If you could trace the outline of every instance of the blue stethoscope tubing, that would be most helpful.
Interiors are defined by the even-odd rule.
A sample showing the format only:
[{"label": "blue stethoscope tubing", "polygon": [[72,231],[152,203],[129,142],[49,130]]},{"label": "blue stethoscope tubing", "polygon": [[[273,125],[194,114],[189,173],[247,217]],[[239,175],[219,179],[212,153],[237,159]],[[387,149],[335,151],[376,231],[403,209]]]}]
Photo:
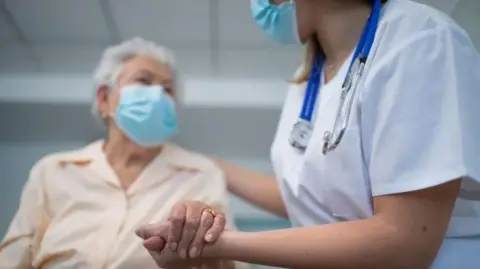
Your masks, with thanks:
[{"label": "blue stethoscope tubing", "polygon": [[[369,17],[355,51],[342,86],[342,92],[339,105],[337,109],[336,119],[330,131],[325,132],[324,139],[324,146],[323,153],[325,154],[337,147],[341,140],[350,116],[352,97],[348,105],[344,122],[337,137],[333,139],[336,127],[339,123],[347,95],[351,90],[355,91],[373,46],[379,23],[381,10],[381,0],[374,0],[372,11]],[[318,55],[312,64],[311,72],[308,81],[302,107],[299,118],[300,121],[305,121],[311,123],[316,102],[321,86],[320,82],[324,55]]]}]

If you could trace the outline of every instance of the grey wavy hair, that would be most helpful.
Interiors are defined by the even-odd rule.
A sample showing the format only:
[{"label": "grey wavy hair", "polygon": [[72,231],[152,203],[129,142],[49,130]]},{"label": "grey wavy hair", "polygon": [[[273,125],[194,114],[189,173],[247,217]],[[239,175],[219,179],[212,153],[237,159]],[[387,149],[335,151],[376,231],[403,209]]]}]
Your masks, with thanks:
[{"label": "grey wavy hair", "polygon": [[[103,53],[93,75],[94,89],[91,111],[94,117],[101,122],[103,121],[98,109],[96,96],[97,90],[100,86],[106,85],[113,90],[123,67],[124,63],[133,57],[138,56],[148,56],[167,66],[175,73],[175,59],[173,54],[169,49],[165,47],[139,37],[134,38],[107,48]],[[176,96],[178,93],[178,84],[175,88]],[[179,79],[175,76],[177,81]]]}]

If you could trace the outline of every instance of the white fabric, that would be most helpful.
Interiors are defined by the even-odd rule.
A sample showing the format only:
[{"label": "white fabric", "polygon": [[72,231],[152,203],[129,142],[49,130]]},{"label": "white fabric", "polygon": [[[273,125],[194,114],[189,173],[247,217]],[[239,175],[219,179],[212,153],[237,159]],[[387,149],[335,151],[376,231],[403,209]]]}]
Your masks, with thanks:
[{"label": "white fabric", "polygon": [[[271,152],[275,174],[279,181],[291,221],[295,226],[307,226],[346,220],[362,219],[372,215],[371,201],[374,196],[387,195],[429,188],[459,178],[463,178],[462,192],[457,202],[446,237],[472,237],[480,235],[480,202],[471,199],[480,200],[480,109],[477,103],[480,99],[480,57],[466,33],[445,15],[429,7],[406,0],[391,0],[384,9],[373,48],[363,76],[355,94],[348,128],[339,146],[327,155],[322,155],[323,133],[332,127],[339,103],[340,88],[347,71],[349,58],[336,77],[327,84],[322,86],[317,103],[313,137],[306,151],[302,153],[291,147],[287,140],[292,126],[298,118],[305,91],[305,85],[292,85],[287,97]],[[458,265],[462,265],[463,252],[453,244],[439,253],[439,260],[452,260],[444,256],[458,258]],[[480,263],[480,238],[470,239],[469,244],[476,244],[476,262]],[[449,268],[437,263],[434,268]]]}]

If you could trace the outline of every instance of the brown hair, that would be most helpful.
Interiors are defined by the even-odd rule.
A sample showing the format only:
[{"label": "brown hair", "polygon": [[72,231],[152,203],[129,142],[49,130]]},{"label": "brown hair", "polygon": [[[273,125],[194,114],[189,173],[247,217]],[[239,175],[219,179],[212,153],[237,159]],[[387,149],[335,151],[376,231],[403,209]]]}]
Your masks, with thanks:
[{"label": "brown hair", "polygon": [[[299,84],[306,82],[309,78],[313,62],[319,53],[321,53],[321,47],[315,34],[305,43],[304,57],[302,65],[299,71],[291,81],[292,83]],[[372,5],[374,0],[363,0],[368,3]],[[381,0],[381,4],[385,4],[389,0]]]}]

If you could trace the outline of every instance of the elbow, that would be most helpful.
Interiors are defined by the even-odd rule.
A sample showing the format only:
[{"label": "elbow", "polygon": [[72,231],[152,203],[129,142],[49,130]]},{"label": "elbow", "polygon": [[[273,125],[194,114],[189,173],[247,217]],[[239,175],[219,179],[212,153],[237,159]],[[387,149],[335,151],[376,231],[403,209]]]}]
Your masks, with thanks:
[{"label": "elbow", "polygon": [[384,266],[381,266],[381,268],[399,269],[429,269],[434,262],[441,245],[441,243],[432,243],[420,242],[419,243],[420,239],[410,240],[410,243],[404,244],[401,248],[393,247],[391,251],[395,253],[394,258],[393,258],[385,262]]}]

